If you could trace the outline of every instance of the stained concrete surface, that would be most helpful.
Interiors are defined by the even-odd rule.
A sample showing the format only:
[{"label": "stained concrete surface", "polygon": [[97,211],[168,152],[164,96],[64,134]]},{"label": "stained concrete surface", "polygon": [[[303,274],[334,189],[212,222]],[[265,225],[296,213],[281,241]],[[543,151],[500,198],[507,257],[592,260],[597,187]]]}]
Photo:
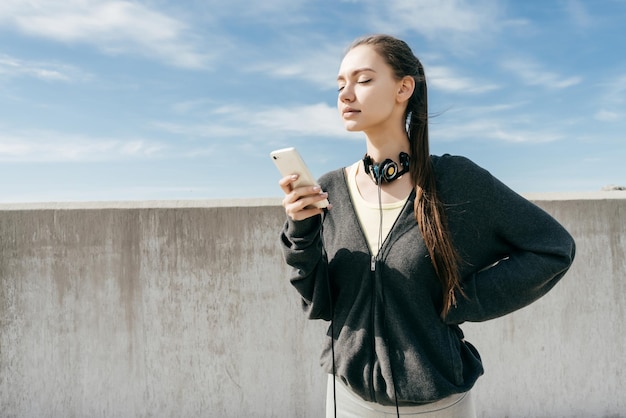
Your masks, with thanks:
[{"label": "stained concrete surface", "polygon": [[[285,215],[275,199],[230,201],[69,203],[0,205],[0,417],[323,417],[326,378],[317,364],[325,323],[305,320],[296,294],[285,279],[287,271],[276,243]],[[533,195],[529,197],[561,221],[577,240],[577,256],[571,271],[549,294],[532,305],[500,319],[462,326],[467,337],[480,351],[487,371],[474,390],[479,417],[626,417],[626,402],[623,396],[626,379],[625,331],[626,275],[626,192],[606,192],[592,195]]]}]

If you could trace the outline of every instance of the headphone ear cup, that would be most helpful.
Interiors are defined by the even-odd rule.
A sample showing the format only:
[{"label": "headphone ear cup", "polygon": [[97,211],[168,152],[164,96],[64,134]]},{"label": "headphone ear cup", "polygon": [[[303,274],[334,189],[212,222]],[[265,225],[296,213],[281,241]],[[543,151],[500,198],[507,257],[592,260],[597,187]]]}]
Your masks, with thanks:
[{"label": "headphone ear cup", "polygon": [[400,169],[397,163],[390,159],[387,159],[382,162],[377,164],[373,162],[370,156],[366,154],[365,155],[362,160],[365,172],[370,176],[376,185],[379,185],[384,182],[390,182],[408,172],[410,161],[410,156],[405,152],[399,154],[400,165],[402,169]]},{"label": "headphone ear cup", "polygon": [[379,164],[382,168],[380,175],[384,180],[385,182],[389,182],[395,179],[398,172],[398,168],[397,164],[393,161],[388,159]]},{"label": "headphone ear cup", "polygon": [[366,174],[370,174],[372,166],[372,162],[371,157],[370,157],[366,154],[363,159],[362,162],[363,160],[364,169]]},{"label": "headphone ear cup", "polygon": [[399,158],[400,156],[400,163],[403,168],[403,170],[408,170],[410,162],[410,157],[407,153],[401,152]]},{"label": "headphone ear cup", "polygon": [[363,159],[363,162],[365,173],[369,175],[377,186],[381,183],[381,179],[380,164],[373,164],[372,160],[370,156],[366,154]]}]

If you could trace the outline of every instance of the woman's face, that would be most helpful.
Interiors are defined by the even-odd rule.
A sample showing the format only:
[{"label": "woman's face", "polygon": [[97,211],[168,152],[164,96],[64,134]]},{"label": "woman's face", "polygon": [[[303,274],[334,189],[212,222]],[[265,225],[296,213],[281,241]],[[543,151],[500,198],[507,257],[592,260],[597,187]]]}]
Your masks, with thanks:
[{"label": "woman's face", "polygon": [[340,67],[338,77],[338,109],[347,131],[373,131],[379,129],[383,129],[390,124],[395,124],[402,121],[404,110],[396,98],[401,82],[396,79],[391,68],[371,45],[360,45],[350,50],[345,56]]}]

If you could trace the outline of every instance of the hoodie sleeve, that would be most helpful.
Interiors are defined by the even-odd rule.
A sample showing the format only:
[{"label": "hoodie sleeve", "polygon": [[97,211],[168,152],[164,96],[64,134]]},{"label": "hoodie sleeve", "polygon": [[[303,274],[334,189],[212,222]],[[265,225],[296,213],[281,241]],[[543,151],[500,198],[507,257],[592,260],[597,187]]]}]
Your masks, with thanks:
[{"label": "hoodie sleeve", "polygon": [[470,261],[469,267],[462,268],[461,286],[465,295],[455,294],[457,303],[445,318],[446,323],[457,324],[466,321],[479,322],[502,316],[527,306],[547,293],[567,272],[573,261],[575,253],[575,243],[570,234],[551,216],[545,211],[516,193],[484,170],[466,159],[461,159],[461,164],[454,168],[454,176],[464,191],[466,201],[472,202],[463,209],[470,215],[464,217],[465,228],[470,231],[471,239],[463,240],[466,248],[459,249],[462,258],[468,253]]},{"label": "hoodie sleeve", "polygon": [[302,307],[309,319],[321,319],[330,320],[332,315],[330,292],[328,277],[328,264],[323,251],[322,238],[322,216],[318,216],[300,221],[294,221],[288,218],[281,234],[281,245],[285,261],[290,267],[289,280],[301,296]]}]

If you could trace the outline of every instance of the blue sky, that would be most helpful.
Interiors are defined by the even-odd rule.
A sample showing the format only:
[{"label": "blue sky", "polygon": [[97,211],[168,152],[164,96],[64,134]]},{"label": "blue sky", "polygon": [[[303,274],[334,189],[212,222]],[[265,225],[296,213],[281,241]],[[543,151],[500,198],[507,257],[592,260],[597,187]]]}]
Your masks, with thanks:
[{"label": "blue sky", "polygon": [[172,0],[1,0],[0,11],[0,202],[147,200],[279,197],[278,174],[267,154],[273,149],[296,145],[316,176],[358,160],[365,151],[363,135],[345,132],[336,109],[336,75],[344,49],[356,36],[383,31],[405,39],[425,65],[430,97],[432,154],[448,153],[467,156],[519,192],[596,191],[607,185],[626,185],[626,53],[622,44],[626,36],[626,1],[496,0],[266,0],[262,1]]}]

